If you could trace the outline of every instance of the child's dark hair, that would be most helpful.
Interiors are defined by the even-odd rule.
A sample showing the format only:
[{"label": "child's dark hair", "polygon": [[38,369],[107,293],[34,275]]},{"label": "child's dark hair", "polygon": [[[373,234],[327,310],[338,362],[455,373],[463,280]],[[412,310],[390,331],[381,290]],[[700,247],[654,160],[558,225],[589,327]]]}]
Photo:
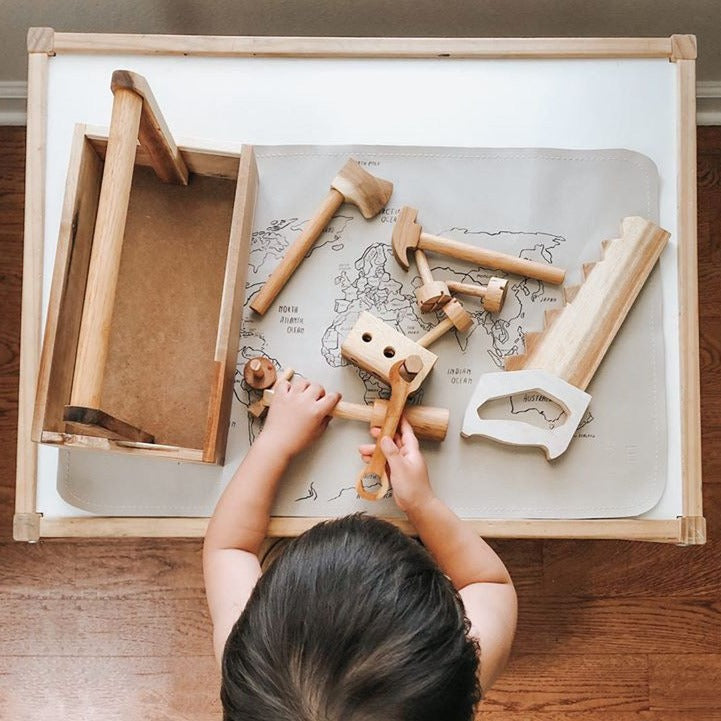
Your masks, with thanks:
[{"label": "child's dark hair", "polygon": [[469,624],[457,593],[425,549],[391,524],[369,516],[354,515],[319,524],[293,540],[257,583],[247,605],[228,638],[223,656],[221,697],[226,721],[470,721],[480,697],[477,643],[468,636]]}]

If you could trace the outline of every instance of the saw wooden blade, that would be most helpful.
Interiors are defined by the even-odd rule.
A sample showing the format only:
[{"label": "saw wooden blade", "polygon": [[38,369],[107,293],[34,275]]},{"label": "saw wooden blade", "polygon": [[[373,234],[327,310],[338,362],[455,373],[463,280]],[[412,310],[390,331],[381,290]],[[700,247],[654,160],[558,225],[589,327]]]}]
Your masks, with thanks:
[{"label": "saw wooden blade", "polygon": [[543,330],[525,334],[525,351],[522,355],[510,356],[504,361],[506,370],[542,370],[565,381],[582,390],[586,389],[666,244],[670,234],[649,220],[637,216],[623,218],[620,238],[602,241],[602,258],[597,262],[584,264],[583,271],[585,279],[581,285],[564,288],[565,303],[563,307],[546,311]]}]

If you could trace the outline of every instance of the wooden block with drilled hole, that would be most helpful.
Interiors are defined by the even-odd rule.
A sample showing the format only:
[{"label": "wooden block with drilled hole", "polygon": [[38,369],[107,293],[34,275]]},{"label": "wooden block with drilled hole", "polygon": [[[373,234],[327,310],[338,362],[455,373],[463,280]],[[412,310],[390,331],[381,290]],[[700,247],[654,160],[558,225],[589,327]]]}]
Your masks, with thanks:
[{"label": "wooden block with drilled hole", "polygon": [[390,382],[390,370],[394,363],[411,355],[418,355],[422,362],[422,368],[411,382],[410,393],[417,391],[437,360],[437,355],[422,347],[370,313],[363,311],[341,346],[341,353],[343,357],[378,377],[386,383]]}]

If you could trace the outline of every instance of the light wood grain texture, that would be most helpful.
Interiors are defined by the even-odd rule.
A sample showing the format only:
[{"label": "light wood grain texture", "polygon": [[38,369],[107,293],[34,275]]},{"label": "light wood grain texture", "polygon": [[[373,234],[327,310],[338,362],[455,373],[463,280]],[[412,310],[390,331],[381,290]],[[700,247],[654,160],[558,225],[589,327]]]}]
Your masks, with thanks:
[{"label": "light wood grain texture", "polygon": [[[385,437],[393,438],[400,422],[404,407],[410,391],[411,383],[415,377],[423,369],[423,362],[419,356],[410,356],[403,360],[398,360],[390,369],[390,376],[391,394],[378,438],[370,460],[366,467],[360,473],[356,482],[356,491],[361,498],[368,500],[379,500],[384,497],[390,487],[389,479],[386,470],[386,458],[380,446],[381,439]],[[377,483],[379,488],[374,488]]]},{"label": "light wood grain texture", "polygon": [[678,161],[677,192],[679,237],[678,242],[679,285],[680,383],[681,407],[681,446],[683,485],[683,516],[698,517],[702,515],[702,472],[700,409],[699,335],[698,312],[696,153],[695,61],[687,59],[677,60],[678,72],[679,115],[678,126]]},{"label": "light wood grain texture", "polygon": [[605,245],[602,259],[596,263],[574,298],[561,309],[555,309],[546,315],[547,328],[540,332],[532,332],[525,335],[525,352],[523,356],[509,357],[506,361],[506,370],[539,369],[564,380],[576,387],[585,390],[664,248],[670,234],[649,221],[637,217],[623,219],[620,237]]},{"label": "light wood grain texture", "polygon": [[505,300],[508,288],[508,280],[491,276],[487,286],[477,285],[453,281],[448,281],[449,292],[481,298],[483,302],[483,308],[492,313],[498,313],[502,310]]},{"label": "light wood grain texture", "polygon": [[56,432],[64,432],[63,409],[70,397],[78,338],[103,168],[102,162],[84,137],[85,125],[77,125],[74,130],[59,231],[39,369],[34,412],[32,437],[35,442],[40,441],[44,429]]},{"label": "light wood grain texture", "polygon": [[[28,63],[28,115],[26,149],[24,228],[25,234],[23,261],[22,320],[20,351],[20,379],[18,403],[18,420],[15,513],[20,514],[33,514],[36,510],[37,451],[31,439],[36,384],[38,375],[41,331],[43,256],[45,204],[45,162],[48,58],[46,54],[30,52]],[[16,527],[17,540],[37,541],[37,537],[31,536],[35,524],[24,522]]]},{"label": "light wood grain texture", "polygon": [[425,313],[437,310],[451,299],[448,285],[442,281],[434,280],[426,255],[421,249],[415,248],[414,255],[417,268],[422,281],[422,285],[416,289],[415,293],[421,312]]},{"label": "light wood grain texture", "polygon": [[[437,407],[410,405],[406,405],[403,410],[403,414],[411,425],[419,439],[441,441],[445,439],[448,428],[450,413],[448,409]],[[368,423],[370,428],[382,428],[390,401],[383,399],[377,399],[371,404],[347,402],[342,400],[337,403],[331,414],[333,418],[359,421]],[[273,389],[268,389],[263,392],[262,401],[264,405],[271,406],[273,398]]]},{"label": "light wood grain texture", "polygon": [[232,392],[237,360],[237,340],[239,336],[245,296],[247,270],[258,185],[258,171],[253,147],[249,145],[241,148],[225,266],[214,356],[215,375],[208,403],[206,427],[203,445],[203,458],[204,462],[223,463],[227,438],[232,397]]},{"label": "light wood grain texture", "polygon": [[672,57],[672,38],[617,38],[450,38],[258,37],[163,35],[97,34],[55,32],[53,43],[54,53],[118,53],[215,56],[346,57],[388,57],[405,58],[428,57],[482,58],[636,58]]},{"label": "light wood grain texture", "polygon": [[411,355],[419,355],[423,362],[423,368],[411,384],[410,393],[415,392],[432,369],[437,359],[436,355],[366,311],[363,311],[341,345],[341,356],[378,377],[386,383],[390,383],[390,370],[394,363]]},{"label": "light wood grain texture", "polygon": [[140,144],[147,153],[158,178],[164,182],[171,182],[183,185],[188,185],[188,170],[172,136],[155,98],[145,78],[137,73],[125,70],[115,70],[111,79],[111,88],[114,94],[121,89],[133,91],[142,99],[142,108],[138,137]]},{"label": "light wood grain texture", "polygon": [[28,53],[44,53],[48,55],[53,54],[54,37],[55,33],[53,29],[49,27],[32,27],[28,29],[27,38],[27,49]]},{"label": "light wood grain texture", "polygon": [[317,239],[343,203],[351,203],[357,206],[364,218],[369,219],[375,216],[385,206],[392,192],[392,183],[372,175],[365,170],[353,159],[349,159],[331,183],[331,187],[299,237],[294,240],[286,250],[281,260],[250,304],[250,308],[261,315],[265,313],[308,253]]},{"label": "light wood grain texture", "polygon": [[452,329],[454,329],[462,333],[467,333],[473,325],[473,317],[465,310],[460,302],[456,298],[452,298],[440,308],[445,317],[439,323],[426,333],[415,341],[421,347],[426,348]]},{"label": "light wood grain texture", "polygon": [[418,210],[405,205],[400,211],[393,229],[391,242],[394,254],[400,265],[405,269],[409,268],[408,251],[419,249],[463,260],[487,268],[505,271],[555,284],[563,284],[565,271],[559,268],[450,239],[425,233],[417,220]]},{"label": "light wood grain texture", "polygon": [[70,405],[96,408],[100,407],[113,311],[134,166],[135,154],[143,99],[132,91],[119,89],[114,96],[108,144],[99,199],[77,350]]}]

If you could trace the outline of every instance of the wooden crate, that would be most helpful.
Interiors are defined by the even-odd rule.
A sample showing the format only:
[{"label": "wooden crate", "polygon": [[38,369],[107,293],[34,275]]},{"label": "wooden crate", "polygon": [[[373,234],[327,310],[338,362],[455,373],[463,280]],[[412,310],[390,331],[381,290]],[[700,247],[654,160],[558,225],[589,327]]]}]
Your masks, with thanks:
[{"label": "wooden crate", "polygon": [[102,391],[102,410],[154,435],[154,444],[67,431],[62,411],[69,402],[108,136],[90,132],[81,124],[76,129],[71,153],[41,360],[32,433],[33,441],[75,448],[86,448],[220,464],[224,457],[257,181],[257,173],[252,146],[244,146],[240,154],[223,154],[200,148],[180,148],[191,175],[188,186],[161,183],[152,170],[148,155],[141,147],[136,155]]}]

